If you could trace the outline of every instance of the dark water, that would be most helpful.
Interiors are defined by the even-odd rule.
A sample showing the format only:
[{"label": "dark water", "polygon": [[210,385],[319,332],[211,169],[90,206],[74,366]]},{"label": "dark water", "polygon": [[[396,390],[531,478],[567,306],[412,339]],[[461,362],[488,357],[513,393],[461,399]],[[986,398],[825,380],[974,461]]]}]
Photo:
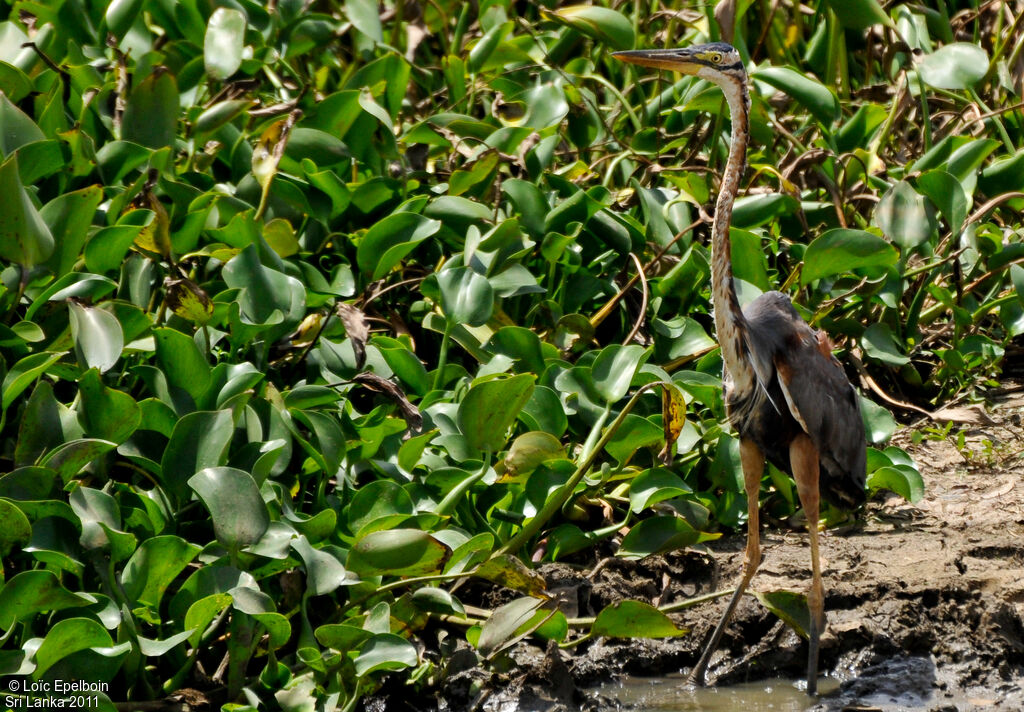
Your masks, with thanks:
[{"label": "dark water", "polygon": [[[685,677],[670,677],[658,678],[630,678],[598,688],[601,694],[617,700],[639,712],[804,712],[814,707],[815,701],[806,694],[803,683],[784,679],[774,679],[722,687],[693,688],[686,685]],[[827,694],[838,687],[838,682],[822,678],[819,682],[819,693]]]}]

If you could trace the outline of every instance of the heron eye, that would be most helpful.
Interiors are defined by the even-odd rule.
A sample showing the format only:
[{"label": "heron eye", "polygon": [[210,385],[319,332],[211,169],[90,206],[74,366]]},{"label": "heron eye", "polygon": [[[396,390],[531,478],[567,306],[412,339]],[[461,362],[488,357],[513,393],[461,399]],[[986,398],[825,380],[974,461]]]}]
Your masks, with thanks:
[{"label": "heron eye", "polygon": [[722,55],[719,53],[713,53],[709,55],[709,59],[711,62],[716,64],[721,63],[722,59]]}]

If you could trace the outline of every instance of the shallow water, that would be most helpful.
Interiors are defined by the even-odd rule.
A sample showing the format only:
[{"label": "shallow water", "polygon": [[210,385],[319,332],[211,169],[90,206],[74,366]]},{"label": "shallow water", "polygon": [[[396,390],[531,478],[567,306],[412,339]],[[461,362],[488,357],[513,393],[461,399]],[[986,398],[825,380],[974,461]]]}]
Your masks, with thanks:
[{"label": "shallow water", "polygon": [[[772,679],[721,687],[694,688],[687,685],[684,677],[667,676],[659,678],[628,678],[598,688],[600,694],[617,700],[636,712],[734,712],[739,709],[745,712],[804,712],[814,706],[815,700],[807,695],[802,682],[783,679]],[[822,678],[819,682],[819,693],[826,694],[838,688],[838,682]]]}]

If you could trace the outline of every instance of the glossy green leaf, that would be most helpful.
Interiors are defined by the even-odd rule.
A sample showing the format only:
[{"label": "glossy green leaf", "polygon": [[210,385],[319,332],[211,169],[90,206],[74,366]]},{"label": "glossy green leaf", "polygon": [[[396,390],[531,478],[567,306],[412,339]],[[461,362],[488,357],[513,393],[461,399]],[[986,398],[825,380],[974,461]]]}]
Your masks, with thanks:
[{"label": "glossy green leaf", "polygon": [[356,492],[348,509],[349,527],[353,534],[358,535],[375,521],[384,518],[390,519],[393,515],[412,515],[416,509],[413,500],[399,484],[388,480],[377,480],[368,483]]},{"label": "glossy green leaf", "polygon": [[617,11],[596,5],[574,5],[559,8],[550,12],[548,16],[557,20],[583,34],[616,50],[632,49],[636,41],[633,26],[627,18]]},{"label": "glossy green leaf", "polygon": [[899,367],[911,361],[900,349],[891,330],[887,325],[880,323],[875,323],[868,326],[861,338],[861,343],[866,355],[890,366]]},{"label": "glossy green leaf", "polygon": [[140,425],[142,417],[141,408],[130,395],[122,391],[104,386],[98,369],[92,368],[79,380],[80,405],[78,416],[86,435],[120,444],[126,440]]},{"label": "glossy green leaf", "polygon": [[240,10],[219,6],[210,17],[205,34],[203,50],[204,65],[207,73],[214,79],[220,81],[226,80],[241,67],[246,26],[246,17]]},{"label": "glossy green leaf", "polygon": [[666,468],[652,468],[641,473],[631,481],[629,489],[630,504],[633,511],[638,512],[658,502],[689,494],[693,490],[677,475]]},{"label": "glossy green leaf", "polygon": [[116,446],[114,442],[90,438],[79,438],[59,445],[40,459],[40,466],[47,467],[57,472],[65,482],[69,481],[85,467]]},{"label": "glossy green leaf", "polygon": [[225,456],[234,428],[231,410],[216,411],[202,411],[187,414],[180,419],[175,426],[161,460],[162,482],[173,493],[180,497],[185,495],[188,481],[200,470],[224,464]]},{"label": "glossy green leaf", "polygon": [[625,397],[636,373],[646,360],[650,352],[641,346],[633,344],[625,346],[615,344],[603,348],[593,363],[592,374],[594,385],[600,395],[609,403],[614,403]]},{"label": "glossy green leaf", "polygon": [[646,603],[633,600],[623,600],[606,607],[599,612],[591,629],[594,635],[618,638],[661,638],[685,636],[689,631],[676,625],[666,614]]},{"label": "glossy green leaf", "polygon": [[399,636],[391,633],[381,633],[375,635],[363,645],[358,656],[354,660],[355,672],[358,677],[363,677],[378,671],[398,670],[415,666],[419,661],[415,648],[410,642]]},{"label": "glossy green leaf", "polygon": [[961,182],[948,172],[937,169],[922,174],[917,180],[917,187],[941,212],[946,221],[948,226],[954,233],[959,231],[965,220],[969,206],[968,199]]},{"label": "glossy green leaf", "polygon": [[376,42],[383,42],[383,33],[379,9],[375,0],[345,0],[344,5],[345,15],[355,28]]},{"label": "glossy green leaf", "polygon": [[104,17],[107,28],[117,40],[121,40],[134,23],[146,0],[112,0],[107,7]]},{"label": "glossy green leaf", "polygon": [[875,209],[874,218],[875,223],[891,241],[901,246],[904,250],[913,248],[928,241],[937,226],[933,215],[929,209],[924,196],[920,194],[906,181],[899,181],[882,196]]},{"label": "glossy green leaf", "polygon": [[15,547],[23,547],[32,538],[32,527],[24,513],[14,504],[4,499],[0,499],[0,557],[7,557]]},{"label": "glossy green leaf", "polygon": [[970,88],[983,78],[988,71],[989,59],[985,50],[973,43],[959,42],[943,46],[934,52],[921,58],[917,66],[922,79],[929,85],[940,89],[961,90]]},{"label": "glossy green leaf", "polygon": [[507,439],[509,429],[519,413],[532,394],[535,378],[532,374],[522,374],[517,376],[493,379],[479,382],[472,386],[458,407],[457,422],[470,447],[494,453],[501,449]]},{"label": "glossy green leaf", "polygon": [[25,268],[29,268],[47,260],[54,251],[54,237],[22,184],[18,170],[17,155],[12,155],[0,165],[0,259],[18,264]]},{"label": "glossy green leaf", "polygon": [[71,332],[79,362],[85,368],[96,368],[102,373],[108,371],[119,361],[124,345],[124,338],[121,326],[114,315],[102,309],[83,305],[73,301],[69,305]]},{"label": "glossy green leaf", "polygon": [[546,588],[546,581],[542,575],[526,566],[517,557],[506,554],[502,554],[489,558],[479,566],[475,573],[476,576],[508,588],[533,596],[540,596]]},{"label": "glossy green leaf", "polygon": [[441,297],[441,307],[446,319],[452,324],[465,324],[471,326],[483,325],[491,316],[494,306],[494,294],[492,286],[487,279],[471,269],[462,267],[445,270],[436,275]]},{"label": "glossy green leaf", "polygon": [[806,596],[790,591],[781,590],[768,592],[751,592],[759,601],[774,614],[795,630],[800,636],[806,639],[810,628],[811,617],[807,602]]},{"label": "glossy green leaf", "polygon": [[512,443],[504,461],[504,466],[509,477],[515,477],[527,475],[532,472],[540,465],[549,460],[565,457],[565,451],[559,439],[547,432],[539,431],[531,431],[517,437]]},{"label": "glossy green leaf", "polygon": [[144,540],[126,564],[121,574],[121,584],[129,600],[146,604],[155,608],[159,606],[164,593],[174,580],[195,557],[201,548],[175,535],[163,535]]},{"label": "glossy green leaf", "polygon": [[847,273],[852,270],[869,268],[880,269],[895,264],[898,258],[895,248],[883,239],[865,231],[845,228],[837,228],[828,231],[813,241],[808,247],[804,256],[804,265],[800,279],[801,285],[807,285],[819,279]]},{"label": "glossy green leaf", "polygon": [[250,473],[231,467],[209,467],[201,470],[188,480],[188,484],[196,493],[211,515],[217,540],[233,551],[258,542],[270,524],[269,513],[258,488]]},{"label": "glossy green leaf", "polygon": [[390,529],[392,530],[371,532],[359,539],[350,551],[346,565],[348,569],[361,576],[369,576],[382,574],[408,576],[421,575],[439,571],[447,560],[451,552],[446,546],[426,532],[412,529]]},{"label": "glossy green leaf", "polygon": [[540,607],[543,601],[530,597],[522,597],[498,607],[484,623],[481,627],[480,635],[476,646],[482,656],[490,657],[500,650],[515,636],[518,629],[532,619],[535,611]]},{"label": "glossy green leaf", "polygon": [[675,516],[655,516],[642,521],[630,529],[624,538],[617,554],[624,558],[637,559],[652,555],[690,546],[697,543],[718,538],[721,534],[709,534],[695,530],[686,520]]},{"label": "glossy green leaf", "polygon": [[924,495],[925,488],[923,480],[919,472],[915,468],[902,465],[887,467],[882,467],[869,474],[867,483],[870,490],[887,489],[895,492],[910,502],[918,502]]},{"label": "glossy green leaf", "polygon": [[763,81],[786,93],[806,108],[821,124],[829,126],[840,117],[840,108],[838,99],[830,89],[811,77],[800,73],[788,67],[776,67],[769,66],[759,68],[752,74],[757,81]]},{"label": "glossy green leaf", "polygon": [[122,139],[150,148],[160,148],[174,145],[175,141],[180,104],[177,82],[173,74],[162,69],[157,69],[133,87],[125,106],[122,125]]},{"label": "glossy green leaf", "polygon": [[346,585],[351,585],[357,582],[357,578],[349,575],[345,567],[335,555],[329,551],[312,548],[305,536],[301,536],[294,539],[291,544],[302,560],[306,573],[308,591],[312,595],[323,595],[331,593],[341,586]]},{"label": "glossy green leaf", "polygon": [[180,331],[171,328],[161,327],[154,330],[157,362],[160,366],[170,387],[180,389],[190,395],[195,403],[199,402],[205,394],[211,381],[211,371],[207,362],[193,339]]},{"label": "glossy green leaf", "polygon": [[436,233],[441,228],[441,223],[414,213],[398,212],[388,216],[373,225],[367,232],[359,243],[356,254],[357,263],[362,273],[373,280],[379,279],[390,271],[410,252],[421,242]]},{"label": "glossy green leaf", "polygon": [[314,632],[317,641],[326,647],[332,648],[341,652],[346,652],[360,645],[373,636],[372,632],[360,627],[344,624],[326,624],[317,628]]},{"label": "glossy green leaf", "polygon": [[53,572],[39,569],[21,572],[9,579],[0,591],[0,629],[9,630],[14,623],[26,619],[39,612],[50,612],[68,608],[86,606],[93,602],[93,598],[70,592],[64,588],[57,577]]},{"label": "glossy green leaf", "polygon": [[55,242],[55,249],[47,264],[57,277],[70,272],[78,258],[87,239],[89,229],[95,214],[103,198],[103,190],[98,186],[94,185],[82,189],[61,194],[46,204],[40,211],[40,217],[50,230]]},{"label": "glossy green leaf", "polygon": [[0,134],[0,149],[6,158],[23,146],[45,140],[46,136],[34,121],[20,109],[4,94],[0,94],[0,124],[5,128]]},{"label": "glossy green leaf", "polygon": [[828,6],[835,14],[842,26],[854,30],[863,30],[875,24],[893,25],[892,21],[876,0],[826,0]]},{"label": "glossy green leaf", "polygon": [[93,648],[107,648],[113,645],[113,640],[105,628],[97,621],[87,618],[70,618],[56,622],[47,633],[35,655],[36,663],[35,674],[42,675],[60,660],[78,651]]}]

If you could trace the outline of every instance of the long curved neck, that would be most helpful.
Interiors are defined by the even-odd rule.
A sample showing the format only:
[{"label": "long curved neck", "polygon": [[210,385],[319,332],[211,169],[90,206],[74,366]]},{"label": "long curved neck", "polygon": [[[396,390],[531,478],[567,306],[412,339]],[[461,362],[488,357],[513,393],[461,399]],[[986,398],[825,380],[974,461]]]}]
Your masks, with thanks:
[{"label": "long curved neck", "polygon": [[720,84],[729,106],[732,126],[730,148],[716,204],[712,228],[712,294],[716,334],[719,341],[726,370],[731,377],[737,392],[749,392],[756,380],[746,343],[746,323],[741,310],[733,281],[729,232],[734,201],[743,171],[748,140],[749,100],[745,82],[730,81]]}]

